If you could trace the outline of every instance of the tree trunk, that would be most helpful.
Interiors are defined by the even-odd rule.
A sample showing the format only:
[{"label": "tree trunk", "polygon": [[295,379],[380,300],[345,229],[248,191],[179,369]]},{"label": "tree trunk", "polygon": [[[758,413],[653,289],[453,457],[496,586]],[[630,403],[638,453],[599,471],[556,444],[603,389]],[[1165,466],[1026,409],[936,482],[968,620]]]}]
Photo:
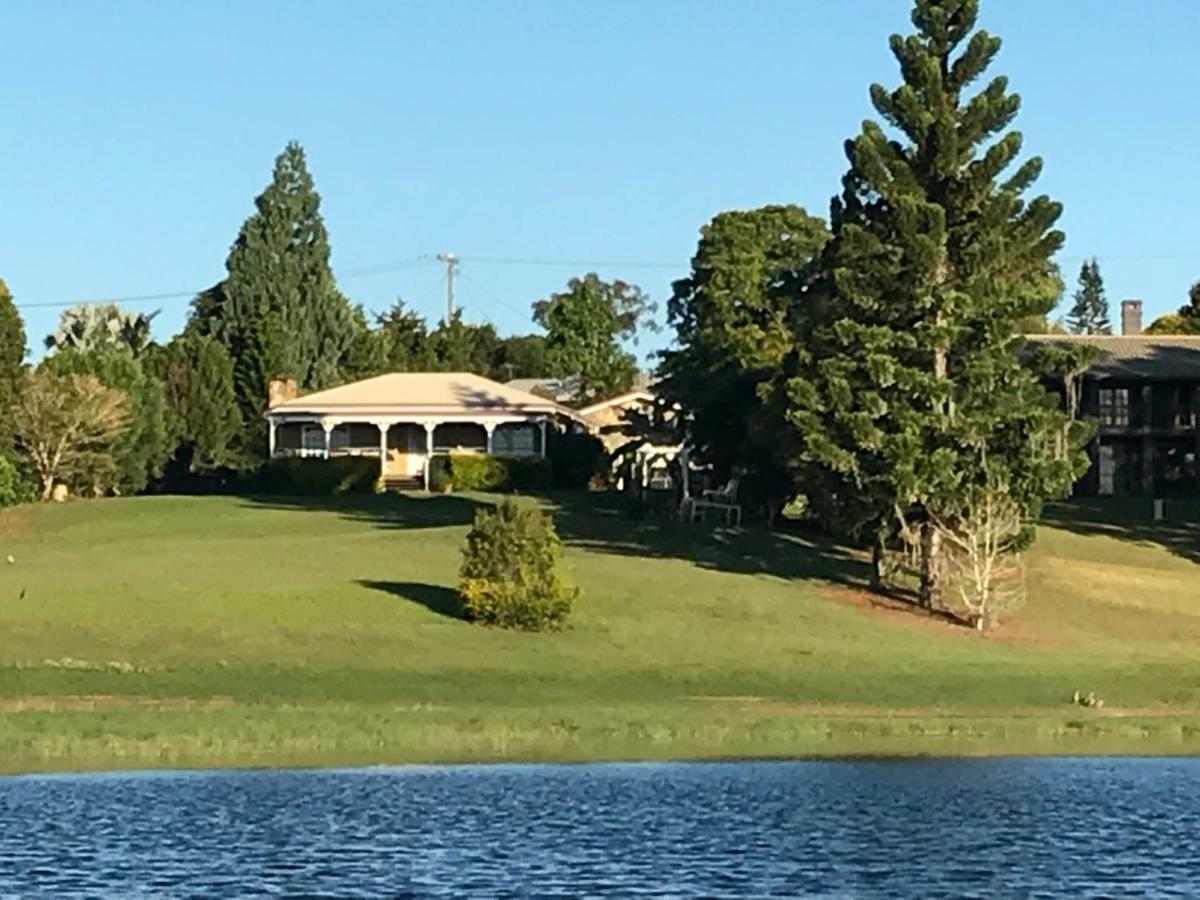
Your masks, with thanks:
[{"label": "tree trunk", "polygon": [[884,550],[882,534],[877,533],[874,538],[872,546],[871,571],[869,588],[872,592],[881,593],[883,589],[883,576]]},{"label": "tree trunk", "polygon": [[44,475],[42,478],[42,484],[41,501],[48,502],[53,498],[54,479],[52,475]]},{"label": "tree trunk", "polygon": [[927,609],[933,609],[938,600],[940,593],[940,567],[942,550],[941,537],[933,523],[926,521],[921,527],[920,566],[920,579],[918,599],[921,606]]}]

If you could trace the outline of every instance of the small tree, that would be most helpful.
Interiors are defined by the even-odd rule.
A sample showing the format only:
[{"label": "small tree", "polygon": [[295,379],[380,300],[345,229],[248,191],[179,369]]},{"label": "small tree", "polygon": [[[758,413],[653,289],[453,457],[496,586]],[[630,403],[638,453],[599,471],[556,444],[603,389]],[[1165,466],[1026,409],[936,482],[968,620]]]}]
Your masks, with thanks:
[{"label": "small tree", "polygon": [[1019,551],[1029,542],[1028,524],[1021,503],[1012,496],[1004,479],[993,471],[983,485],[965,489],[953,508],[940,513],[931,510],[930,515],[942,541],[948,603],[959,605],[965,615],[979,630],[996,623],[1001,616],[1020,608],[1025,602],[1024,568]]},{"label": "small tree", "polygon": [[464,617],[479,624],[528,631],[556,630],[563,628],[578,591],[567,585],[562,571],[561,544],[550,517],[534,507],[520,505],[512,500],[506,500],[497,507],[479,511],[467,539],[460,575],[459,593]]},{"label": "small tree", "polygon": [[123,392],[105,386],[93,375],[57,375],[45,369],[39,369],[26,376],[13,416],[18,446],[28,457],[41,482],[41,499],[47,500],[51,498],[56,481],[103,469],[115,469],[113,449],[128,427],[127,398]]},{"label": "small tree", "polygon": [[118,350],[139,357],[152,345],[151,327],[158,311],[149,314],[125,312],[116,305],[110,304],[80,304],[66,310],[61,316],[59,328],[45,339],[46,348],[53,351],[72,350],[83,352]]},{"label": "small tree", "polygon": [[1067,326],[1072,334],[1111,334],[1111,324],[1109,314],[1109,306],[1097,260],[1093,259],[1083,262],[1078,279],[1079,288],[1074,295],[1074,304],[1067,317]]}]

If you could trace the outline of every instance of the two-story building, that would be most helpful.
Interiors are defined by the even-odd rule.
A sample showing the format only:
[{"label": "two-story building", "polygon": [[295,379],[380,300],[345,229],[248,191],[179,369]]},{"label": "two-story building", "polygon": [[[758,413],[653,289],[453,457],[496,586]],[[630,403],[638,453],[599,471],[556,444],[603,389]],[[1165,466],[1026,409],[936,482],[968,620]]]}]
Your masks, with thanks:
[{"label": "two-story building", "polygon": [[1122,335],[1041,335],[1029,337],[1031,342],[1069,343],[1084,342],[1097,348],[1097,359],[1083,375],[1079,414],[1098,423],[1097,433],[1088,449],[1093,465],[1076,487],[1077,494],[1168,497],[1200,495],[1200,427],[1200,336],[1164,336],[1143,334],[1141,327],[1141,300],[1125,300],[1122,305]]}]

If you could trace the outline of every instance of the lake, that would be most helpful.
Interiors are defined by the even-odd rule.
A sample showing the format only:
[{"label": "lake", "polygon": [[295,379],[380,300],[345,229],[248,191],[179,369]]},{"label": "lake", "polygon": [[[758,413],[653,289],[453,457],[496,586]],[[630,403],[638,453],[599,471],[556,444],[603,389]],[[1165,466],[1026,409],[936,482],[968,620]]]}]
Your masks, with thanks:
[{"label": "lake", "polygon": [[182,772],[0,778],[0,895],[194,896],[308,894],[347,896],[639,896],[732,897],[1193,896],[1200,892],[1200,759],[1021,759],[780,762],[550,766],[475,766],[267,772]]}]

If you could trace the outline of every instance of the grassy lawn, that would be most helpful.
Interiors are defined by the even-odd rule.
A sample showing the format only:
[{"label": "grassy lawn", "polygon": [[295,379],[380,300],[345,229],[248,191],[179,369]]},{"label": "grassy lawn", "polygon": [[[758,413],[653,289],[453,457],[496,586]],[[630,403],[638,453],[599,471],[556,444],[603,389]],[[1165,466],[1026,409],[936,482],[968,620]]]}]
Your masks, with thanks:
[{"label": "grassy lawn", "polygon": [[[151,497],[21,508],[0,514],[0,768],[10,771],[121,767],[384,763],[414,761],[703,757],[879,753],[1200,753],[1200,529],[1180,521],[1152,528],[1140,506],[1081,505],[1057,509],[1029,559],[1030,604],[1009,626],[986,638],[917,614],[870,605],[860,587],[867,571],[859,554],[797,536],[725,532],[622,517],[601,498],[578,496],[554,502],[572,577],[584,589],[571,628],[557,635],[524,635],[481,629],[453,617],[460,545],[478,498],[386,496],[314,503],[276,499]],[[1101,711],[1070,704],[1074,690],[1093,691],[1106,701]]]}]

